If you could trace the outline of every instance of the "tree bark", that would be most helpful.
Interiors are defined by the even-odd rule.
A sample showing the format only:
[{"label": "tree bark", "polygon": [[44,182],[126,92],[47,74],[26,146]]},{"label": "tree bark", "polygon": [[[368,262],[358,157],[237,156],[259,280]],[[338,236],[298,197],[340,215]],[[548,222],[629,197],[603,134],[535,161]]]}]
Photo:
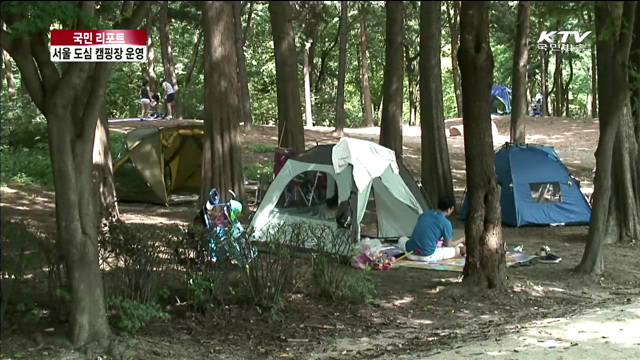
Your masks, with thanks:
[{"label": "tree bark", "polygon": [[205,117],[204,121],[205,125],[202,165],[202,189],[200,199],[201,204],[205,203],[211,188],[217,188],[223,199],[229,199],[228,189],[236,193],[238,199],[244,199],[244,183],[242,165],[242,154],[239,124],[238,120],[241,113],[241,107],[237,68],[237,58],[234,23],[233,5],[229,2],[217,1],[208,1],[203,4],[203,25],[205,37],[205,49],[204,53],[205,63]]},{"label": "tree bark", "polygon": [[591,95],[592,93],[591,102],[591,114],[592,118],[598,118],[598,108],[597,79],[597,70],[596,49],[596,45],[594,41],[591,45]]},{"label": "tree bark", "polygon": [[345,123],[345,111],[344,104],[345,100],[344,93],[346,73],[346,61],[348,26],[349,26],[347,14],[348,10],[348,1],[341,1],[341,11],[339,32],[340,32],[339,58],[338,73],[338,83],[336,99],[336,109],[335,132],[337,136],[343,136]]},{"label": "tree bark", "polygon": [[406,73],[408,87],[409,109],[410,110],[409,123],[410,126],[415,126],[417,122],[417,104],[418,102],[416,98],[417,89],[414,83],[414,78],[415,68],[414,63],[419,56],[419,54],[413,57],[411,56],[409,46],[405,40],[404,46],[406,65],[405,71]]},{"label": "tree bark", "polygon": [[452,13],[451,15],[448,8],[447,10],[448,18],[448,23],[450,31],[451,49],[452,71],[454,90],[458,117],[463,117],[462,108],[462,94],[460,78],[460,71],[457,57],[459,42],[459,17],[460,5],[459,1],[450,1]]},{"label": "tree bark", "polygon": [[312,104],[311,83],[311,76],[310,54],[310,50],[311,44],[307,43],[305,47],[304,62],[304,70],[305,92],[305,110],[306,128],[313,128]]},{"label": "tree bark", "polygon": [[558,117],[562,116],[563,93],[562,84],[562,65],[563,57],[561,51],[556,51],[556,58],[554,76],[554,82],[553,89],[555,90],[554,103],[553,110],[554,116]]},{"label": "tree bark", "polygon": [[403,70],[404,66],[403,55],[403,1],[394,2],[385,1],[386,13],[386,30],[385,61],[383,87],[383,92],[384,102],[382,106],[382,112],[380,130],[380,144],[394,151],[398,157],[403,156],[402,139],[402,117],[403,95]]},{"label": "tree bark", "polygon": [[153,31],[153,16],[150,10],[146,20],[146,26],[147,48],[147,59],[143,66],[144,66],[145,76],[149,81],[149,87],[152,92],[156,93],[157,91],[156,85],[157,79],[154,67],[155,54],[154,54]]},{"label": "tree bark", "polygon": [[515,44],[512,73],[512,89],[513,93],[512,100],[511,125],[510,133],[511,137],[511,143],[524,144],[526,141],[526,129],[525,124],[527,112],[527,78],[528,48],[530,5],[530,1],[519,1],[518,6]]},{"label": "tree bark", "polygon": [[625,109],[625,104],[629,99],[628,62],[635,14],[636,2],[596,2],[595,18],[597,45],[599,109],[600,114],[599,121],[600,133],[598,145],[596,152],[596,172],[594,184],[594,200],[588,238],[582,260],[576,270],[582,273],[600,277],[604,270],[601,248],[606,234],[612,190],[612,168],[615,141]]},{"label": "tree bark", "polygon": [[563,103],[563,117],[570,117],[570,88],[573,78],[573,57],[571,53],[568,53],[567,55],[569,66],[569,76],[567,81],[564,86],[563,95],[564,98]]},{"label": "tree bark", "polygon": [[491,120],[490,115],[491,111],[489,101],[493,77],[494,62],[489,43],[488,1],[463,2],[460,15],[461,35],[459,54],[458,58],[461,72],[464,117],[463,117],[466,172],[469,204],[469,215],[465,225],[465,234],[467,249],[467,257],[464,269],[464,282],[472,286],[502,290],[505,286],[505,256],[506,250],[502,240],[500,200],[500,192],[496,181]]},{"label": "tree bark", "polygon": [[[2,51],[3,62],[4,66],[4,78],[7,83],[7,88],[8,94],[12,97],[16,95],[16,88],[15,81],[13,76],[12,63],[9,54],[4,51]],[[2,82],[1,80],[0,78],[0,82]]]},{"label": "tree bark", "polygon": [[172,86],[175,93],[175,99],[173,103],[173,114],[176,119],[182,119],[183,114],[180,93],[175,72],[175,63],[173,57],[170,41],[169,30],[168,7],[168,1],[162,1],[160,11],[159,31],[160,35],[161,49],[165,78]]},{"label": "tree bark", "polygon": [[419,59],[420,75],[419,83],[420,87],[421,127],[422,132],[421,141],[422,152],[421,157],[421,168],[422,182],[427,189],[430,202],[434,206],[438,203],[438,199],[443,196],[453,197],[454,193],[449,155],[445,130],[442,90],[441,57],[440,1],[420,1],[420,55]]},{"label": "tree bark", "polygon": [[100,116],[97,122],[96,130],[93,148],[93,179],[97,197],[96,203],[101,205],[97,209],[97,218],[100,223],[109,222],[119,219],[119,212],[117,202],[110,144],[109,137],[108,116],[105,98],[101,107]]},{"label": "tree bark", "polygon": [[367,3],[363,1],[360,5],[360,61],[361,68],[360,69],[361,87],[364,109],[365,127],[374,127],[373,109],[369,79],[368,51],[367,38]]},{"label": "tree bark", "polygon": [[[247,73],[246,68],[246,60],[244,52],[244,42],[245,44],[244,34],[242,26],[241,2],[233,2],[234,18],[237,61],[238,67],[238,76],[241,106],[241,117],[244,123],[245,130],[250,130],[253,122]],[[250,24],[248,21],[246,32]]]},{"label": "tree bark", "polygon": [[276,69],[276,79],[278,110],[278,147],[290,148],[299,153],[305,151],[304,131],[302,119],[299,82],[297,66],[297,57],[295,45],[295,37],[292,24],[290,6],[288,2],[269,2],[270,20],[274,42]]},{"label": "tree bark", "polygon": [[549,110],[548,103],[549,99],[548,84],[548,54],[546,50],[541,50],[541,61],[542,65],[541,76],[541,87],[543,98],[543,102],[541,111],[544,116],[549,116]]}]

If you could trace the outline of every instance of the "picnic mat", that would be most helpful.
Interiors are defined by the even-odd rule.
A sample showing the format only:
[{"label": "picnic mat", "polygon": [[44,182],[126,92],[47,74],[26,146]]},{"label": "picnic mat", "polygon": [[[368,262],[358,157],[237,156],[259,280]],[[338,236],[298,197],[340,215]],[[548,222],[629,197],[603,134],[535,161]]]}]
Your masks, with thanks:
[{"label": "picnic mat", "polygon": [[[404,259],[398,260],[394,265],[394,267],[404,267],[430,270],[434,270],[456,272],[462,272],[465,264],[465,257],[459,257],[433,262],[421,262]],[[521,252],[508,252],[506,256],[506,265],[509,267],[519,264],[528,262],[535,258],[536,256]]]}]

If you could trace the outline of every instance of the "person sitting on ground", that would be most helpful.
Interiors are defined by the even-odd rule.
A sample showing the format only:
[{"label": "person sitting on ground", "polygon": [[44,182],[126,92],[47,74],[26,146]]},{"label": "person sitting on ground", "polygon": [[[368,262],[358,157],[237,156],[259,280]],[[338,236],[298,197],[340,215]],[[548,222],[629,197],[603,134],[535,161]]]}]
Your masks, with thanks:
[{"label": "person sitting on ground", "polygon": [[150,115],[149,115],[152,119],[156,119],[161,118],[161,116],[157,111],[157,106],[160,101],[160,97],[157,93],[152,95],[152,99],[150,105]]},{"label": "person sitting on ground", "polygon": [[169,120],[173,119],[172,118],[172,104],[175,99],[175,93],[171,84],[165,79],[163,79],[161,84],[164,90],[165,98],[164,96],[164,101],[166,105],[166,112],[167,110],[166,118]]},{"label": "person sitting on ground", "polygon": [[[455,206],[455,202],[454,198],[444,197],[438,200],[438,209],[430,210],[424,213],[419,217],[410,239],[404,241],[404,247],[406,252],[414,252],[406,257],[410,260],[419,261],[437,261],[456,257],[462,255],[466,255],[466,248],[458,245],[464,244],[464,237],[457,240],[453,240],[453,230],[451,222],[446,218],[453,213]],[[437,244],[440,239],[444,239],[444,243],[442,247],[438,247]]]},{"label": "person sitting on ground", "polygon": [[140,99],[142,113],[141,118],[142,120],[146,119],[149,113],[150,106],[151,100],[150,93],[148,85],[148,80],[144,79],[146,80],[143,80],[142,85],[140,92],[141,100]]}]

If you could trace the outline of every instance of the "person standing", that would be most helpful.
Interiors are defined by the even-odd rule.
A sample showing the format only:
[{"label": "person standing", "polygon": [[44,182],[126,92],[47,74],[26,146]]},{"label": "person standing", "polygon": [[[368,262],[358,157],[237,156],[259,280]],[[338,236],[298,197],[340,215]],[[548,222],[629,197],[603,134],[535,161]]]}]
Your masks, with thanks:
[{"label": "person standing", "polygon": [[166,119],[171,120],[172,118],[172,104],[175,99],[175,93],[171,84],[165,79],[162,80],[162,85],[164,92],[164,100],[167,114],[166,115]]},{"label": "person standing", "polygon": [[141,120],[145,120],[148,116],[151,100],[150,91],[148,85],[148,80],[144,79],[142,83],[142,86],[140,90],[140,98],[141,110],[142,114],[141,116]]}]

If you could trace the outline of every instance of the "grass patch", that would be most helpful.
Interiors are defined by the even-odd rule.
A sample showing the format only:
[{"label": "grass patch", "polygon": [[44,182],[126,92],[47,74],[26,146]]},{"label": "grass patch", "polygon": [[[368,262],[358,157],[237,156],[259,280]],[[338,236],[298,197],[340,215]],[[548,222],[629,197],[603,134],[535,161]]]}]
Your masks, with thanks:
[{"label": "grass patch", "polygon": [[266,153],[275,152],[275,151],[277,147],[273,145],[265,144],[252,144],[248,146],[248,150],[255,153]]}]

